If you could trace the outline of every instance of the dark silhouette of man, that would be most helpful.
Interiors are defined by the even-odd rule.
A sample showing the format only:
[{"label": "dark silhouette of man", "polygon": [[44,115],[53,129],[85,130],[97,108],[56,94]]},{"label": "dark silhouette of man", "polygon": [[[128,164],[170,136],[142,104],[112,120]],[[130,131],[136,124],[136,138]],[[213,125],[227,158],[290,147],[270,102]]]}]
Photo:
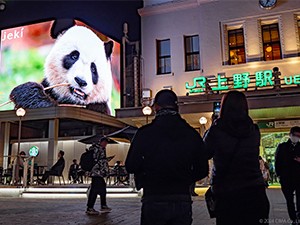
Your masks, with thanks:
[{"label": "dark silhouette of man", "polygon": [[65,161],[63,157],[64,155],[64,151],[60,150],[58,154],[59,160],[52,166],[50,170],[45,172],[43,175],[42,179],[38,180],[38,183],[45,185],[45,181],[47,180],[50,175],[61,175],[65,166]]},{"label": "dark silhouette of man", "polygon": [[[70,165],[69,172],[69,180],[73,179],[74,184],[75,183],[77,182],[79,183],[83,183],[83,176],[84,172],[82,171],[80,171],[80,167],[77,163],[77,161],[75,158],[73,161],[73,164]],[[79,180],[80,177],[80,182]]]},{"label": "dark silhouette of man", "polygon": [[[275,171],[280,181],[282,191],[286,199],[287,206],[290,219],[293,221],[293,224],[300,224],[299,212],[300,210],[300,145],[299,141],[300,137],[300,127],[296,126],[291,128],[290,133],[290,139],[286,142],[278,145],[275,157]],[[296,203],[297,207],[295,210],[294,195],[294,190],[296,195]]]},{"label": "dark silhouette of man", "polygon": [[192,204],[189,187],[193,183],[207,176],[208,170],[208,163],[202,139],[198,132],[182,119],[178,112],[177,97],[173,91],[169,90],[163,90],[158,92],[155,98],[154,105],[156,116],[152,123],[139,128],[131,144],[125,164],[128,173],[134,173],[140,183],[136,185],[143,187],[143,191],[141,221],[141,225],[164,224],[179,224],[183,225],[192,223]]}]

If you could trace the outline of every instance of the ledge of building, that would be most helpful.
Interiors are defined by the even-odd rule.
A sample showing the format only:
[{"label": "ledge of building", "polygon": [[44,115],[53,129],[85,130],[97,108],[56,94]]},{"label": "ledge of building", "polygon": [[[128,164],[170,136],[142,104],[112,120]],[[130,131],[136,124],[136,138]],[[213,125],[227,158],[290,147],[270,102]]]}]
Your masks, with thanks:
[{"label": "ledge of building", "polygon": [[183,0],[181,1],[170,1],[163,3],[153,5],[144,7],[145,8],[138,9],[138,12],[140,16],[146,16],[164,13],[192,8],[197,7],[201,4],[209,2],[218,1],[216,0]]},{"label": "ledge of building", "polygon": [[[285,88],[280,90],[271,89],[255,91],[250,91],[244,92],[248,100],[248,106],[250,111],[250,115],[254,115],[252,119],[259,121],[259,120],[274,119],[295,118],[295,115],[300,115],[300,87],[293,87],[289,88]],[[200,117],[203,116],[210,118],[213,111],[213,102],[220,102],[223,95],[221,94],[200,94],[202,95],[178,96],[179,112],[191,125],[196,126]],[[142,107],[137,107],[133,108],[124,108],[116,110],[116,118],[125,123],[138,127],[145,124],[146,118],[142,111]],[[153,111],[152,114],[148,117],[148,121],[150,121],[154,118],[155,114]]]},{"label": "ledge of building", "polygon": [[[115,117],[107,115],[94,111],[83,108],[67,106],[58,106],[54,107],[41,108],[31,109],[26,109],[26,115],[21,119],[25,121],[30,120],[34,120],[62,118],[68,118],[91,122],[98,123],[119,128],[125,128],[126,124],[116,119]],[[10,110],[6,111],[0,111],[0,122],[11,121],[17,121],[20,119],[16,115],[15,110]]]}]

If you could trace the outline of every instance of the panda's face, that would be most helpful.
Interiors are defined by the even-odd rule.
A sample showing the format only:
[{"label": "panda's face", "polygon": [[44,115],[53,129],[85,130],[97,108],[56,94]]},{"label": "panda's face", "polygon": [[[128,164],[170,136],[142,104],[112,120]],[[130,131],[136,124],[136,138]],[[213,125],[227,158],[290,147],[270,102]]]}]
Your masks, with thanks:
[{"label": "panda's face", "polygon": [[99,76],[98,77],[97,67],[95,62],[84,61],[83,57],[80,57],[80,53],[78,50],[74,50],[63,58],[62,63],[63,68],[67,70],[67,82],[70,83],[69,89],[73,97],[81,100],[85,100],[92,91],[94,85],[97,85]]},{"label": "panda's face", "polygon": [[96,102],[104,102],[109,101],[111,94],[112,78],[110,64],[105,49],[105,45],[92,31],[85,27],[75,26],[66,31],[56,42],[48,56],[45,63],[45,76],[50,85],[53,85],[61,83],[71,83],[71,85],[56,88],[52,90],[59,96],[58,101],[67,102],[65,101],[75,102],[78,104],[86,104]]}]

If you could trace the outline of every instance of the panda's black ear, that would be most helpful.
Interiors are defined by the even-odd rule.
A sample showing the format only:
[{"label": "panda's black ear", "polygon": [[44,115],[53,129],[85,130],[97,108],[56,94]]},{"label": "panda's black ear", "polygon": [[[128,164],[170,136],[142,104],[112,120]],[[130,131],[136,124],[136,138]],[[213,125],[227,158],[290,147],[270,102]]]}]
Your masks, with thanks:
[{"label": "panda's black ear", "polygon": [[114,42],[110,41],[106,43],[104,43],[104,44],[106,56],[107,59],[110,59],[111,53],[112,55],[113,47],[113,43]]},{"label": "panda's black ear", "polygon": [[64,31],[75,25],[75,20],[73,19],[56,19],[52,25],[50,34],[53,39],[55,39]]}]

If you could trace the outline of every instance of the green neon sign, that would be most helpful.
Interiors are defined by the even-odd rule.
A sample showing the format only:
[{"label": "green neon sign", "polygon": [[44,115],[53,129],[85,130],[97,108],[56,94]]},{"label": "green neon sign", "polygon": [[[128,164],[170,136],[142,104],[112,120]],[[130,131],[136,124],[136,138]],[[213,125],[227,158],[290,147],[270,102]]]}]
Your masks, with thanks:
[{"label": "green neon sign", "polygon": [[[273,75],[272,70],[267,70],[263,71],[256,71],[254,79],[250,77],[250,72],[239,73],[233,74],[232,79],[233,77],[233,88],[238,89],[242,88],[244,89],[249,87],[251,80],[255,80],[255,87],[265,87],[274,85],[274,79]],[[187,81],[185,84],[185,86],[189,93],[200,93],[206,91],[210,91],[206,88],[211,86],[209,84],[205,77],[194,77],[191,87]],[[223,77],[222,79],[221,75],[217,75],[217,80],[211,83],[217,83],[217,86],[210,89],[212,91],[228,90],[229,88],[227,85],[228,78]],[[300,75],[295,75],[291,76],[284,76],[284,83],[287,85],[300,84]]]},{"label": "green neon sign", "polygon": [[275,122],[273,121],[267,121],[265,122],[258,122],[257,124],[260,130],[261,129],[270,129],[275,128]]},{"label": "green neon sign", "polygon": [[[186,89],[190,89],[191,90],[190,93],[199,93],[204,91],[203,87],[204,88],[205,88],[206,78],[204,77],[197,77],[193,78],[193,85],[191,86],[189,86],[188,82],[185,83]],[[197,82],[200,86],[201,87],[203,88],[201,89],[202,88],[199,89],[195,89],[197,86]]]}]

